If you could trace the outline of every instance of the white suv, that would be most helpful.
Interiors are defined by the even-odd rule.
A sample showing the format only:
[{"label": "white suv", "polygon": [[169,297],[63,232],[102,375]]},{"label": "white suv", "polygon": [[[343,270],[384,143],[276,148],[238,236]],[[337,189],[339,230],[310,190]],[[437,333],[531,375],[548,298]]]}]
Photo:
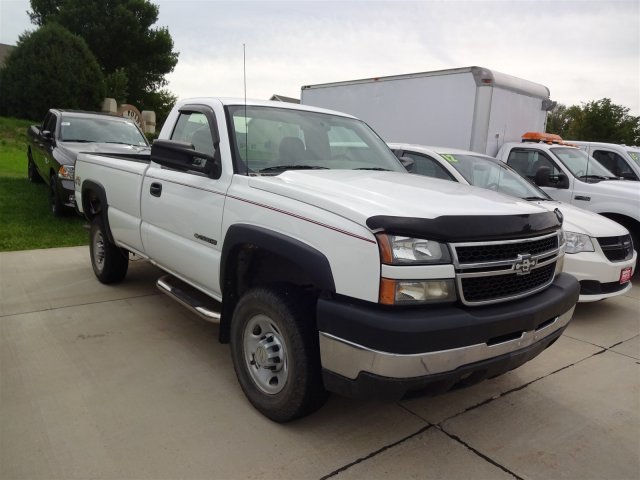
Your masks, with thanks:
[{"label": "white suv", "polygon": [[630,278],[635,267],[637,256],[633,249],[629,232],[622,226],[604,217],[562,202],[553,201],[544,191],[529,182],[499,160],[482,154],[443,147],[432,147],[394,143],[389,143],[396,156],[413,160],[412,172],[428,176],[486,188],[534,202],[551,211],[559,208],[564,217],[563,224],[567,241],[564,271],[573,275],[581,282],[579,302],[591,302],[626,293],[631,287]]}]

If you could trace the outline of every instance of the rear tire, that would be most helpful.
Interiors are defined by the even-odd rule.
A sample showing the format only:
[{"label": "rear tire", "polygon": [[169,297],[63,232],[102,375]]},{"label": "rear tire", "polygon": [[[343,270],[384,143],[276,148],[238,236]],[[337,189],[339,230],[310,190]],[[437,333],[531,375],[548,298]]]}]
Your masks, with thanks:
[{"label": "rear tire", "polygon": [[100,282],[106,284],[116,283],[122,281],[125,277],[128,269],[129,255],[128,251],[117,246],[109,242],[104,222],[101,216],[96,216],[92,222],[90,232],[90,252],[91,262],[94,273]]},{"label": "rear tire", "polygon": [[294,286],[278,285],[278,286],[254,288],[247,291],[239,301],[231,320],[230,339],[231,355],[238,380],[244,393],[255,408],[270,419],[277,422],[287,422],[311,413],[323,405],[328,396],[322,384],[318,337],[315,320],[314,299],[308,298]]}]

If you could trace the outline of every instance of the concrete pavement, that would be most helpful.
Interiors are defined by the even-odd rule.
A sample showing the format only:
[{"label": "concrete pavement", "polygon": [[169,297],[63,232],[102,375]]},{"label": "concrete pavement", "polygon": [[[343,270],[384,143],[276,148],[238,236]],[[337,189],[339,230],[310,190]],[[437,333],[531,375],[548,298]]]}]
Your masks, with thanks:
[{"label": "concrete pavement", "polygon": [[533,361],[512,372],[476,386],[437,397],[390,403],[363,402],[332,396],[326,406],[310,417],[283,426],[271,422],[255,411],[246,400],[235,379],[228,346],[217,344],[217,326],[205,323],[157,291],[154,285],[160,271],[144,262],[132,262],[126,281],[116,286],[104,286],[94,279],[87,247],[0,253],[0,479],[173,478],[275,479],[286,478],[421,478],[640,479],[640,289],[634,287],[626,296],[577,307],[575,317],[563,337]]}]

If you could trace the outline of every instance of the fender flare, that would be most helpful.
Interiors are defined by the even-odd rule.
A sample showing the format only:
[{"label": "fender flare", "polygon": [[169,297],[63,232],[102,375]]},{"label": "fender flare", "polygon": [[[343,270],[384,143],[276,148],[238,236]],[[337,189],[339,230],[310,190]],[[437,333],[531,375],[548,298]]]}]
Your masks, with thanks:
[{"label": "fender flare", "polygon": [[[94,216],[100,215],[104,221],[108,242],[115,244],[115,242],[110,229],[108,214],[108,209],[109,205],[107,199],[105,187],[99,183],[92,180],[84,180],[81,188],[82,196],[82,200],[83,214],[90,222]],[[95,192],[100,201],[102,207],[100,211],[93,215],[88,211],[88,203],[86,193],[89,190]]]},{"label": "fender flare", "polygon": [[227,262],[231,253],[239,244],[251,244],[287,259],[309,273],[314,283],[323,290],[335,292],[335,284],[330,264],[326,256],[318,250],[298,240],[284,234],[253,225],[243,224],[235,224],[229,228],[225,237],[221,254],[220,277],[220,286],[224,289]]}]

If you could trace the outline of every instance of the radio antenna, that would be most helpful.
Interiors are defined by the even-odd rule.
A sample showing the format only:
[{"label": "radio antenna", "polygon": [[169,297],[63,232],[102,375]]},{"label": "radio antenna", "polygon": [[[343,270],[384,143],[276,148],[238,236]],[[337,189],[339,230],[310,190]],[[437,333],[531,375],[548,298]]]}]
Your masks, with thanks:
[{"label": "radio antenna", "polygon": [[249,169],[248,164],[249,160],[248,155],[248,132],[247,109],[247,105],[246,72],[246,48],[243,42],[243,71],[244,93],[244,112],[245,134],[245,160],[246,170],[245,174],[249,175],[248,174]]}]

